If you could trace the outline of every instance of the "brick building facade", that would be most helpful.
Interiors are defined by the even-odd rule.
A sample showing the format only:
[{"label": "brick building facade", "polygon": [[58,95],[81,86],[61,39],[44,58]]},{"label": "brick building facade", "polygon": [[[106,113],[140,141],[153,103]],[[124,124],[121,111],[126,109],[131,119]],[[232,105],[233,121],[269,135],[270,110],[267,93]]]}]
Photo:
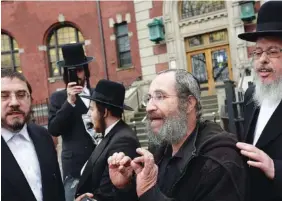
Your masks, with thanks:
[{"label": "brick building facade", "polygon": [[[137,39],[134,6],[132,2],[117,2],[100,2],[99,6],[97,2],[90,1],[86,2],[19,2],[9,1],[1,2],[2,19],[1,32],[13,38],[18,45],[17,51],[19,52],[19,64],[23,73],[30,82],[33,88],[35,100],[42,100],[49,97],[51,93],[59,88],[65,87],[61,76],[51,76],[48,51],[48,38],[53,30],[66,26],[77,28],[84,38],[86,55],[95,57],[95,61],[89,64],[91,75],[91,85],[95,86],[96,82],[101,78],[105,78],[121,82],[129,86],[134,80],[141,76],[140,59],[138,51],[139,47]],[[128,35],[131,53],[131,61],[132,65],[125,68],[120,68],[117,55],[114,24],[117,24],[126,22],[128,27]],[[99,14],[98,5],[100,9],[101,20],[103,28],[104,44],[107,65],[104,64],[103,50],[101,41],[99,22]],[[111,17],[113,24],[108,24]],[[107,76],[105,69],[107,67]]]},{"label": "brick building facade", "polygon": [[[90,63],[91,83],[94,87],[99,79],[104,78],[122,82],[127,86],[131,85],[135,80],[149,81],[154,78],[157,72],[170,68],[182,68],[187,69],[193,73],[197,73],[197,68],[202,68],[198,73],[199,78],[203,77],[202,88],[210,94],[216,93],[216,89],[222,85],[222,80],[215,81],[215,61],[227,64],[226,77],[238,81],[245,68],[251,68],[249,54],[254,44],[239,40],[236,35],[245,31],[255,30],[255,20],[245,23],[240,19],[240,6],[239,1],[227,1],[209,6],[203,5],[211,11],[199,11],[200,13],[192,15],[189,9],[194,8],[192,4],[187,6],[184,2],[170,1],[148,1],[108,1],[94,2],[90,1],[66,2],[2,2],[2,23],[1,32],[11,37],[17,42],[21,68],[23,73],[33,85],[35,100],[42,100],[49,97],[52,92],[64,86],[61,76],[52,76],[50,69],[50,35],[60,27],[69,26],[78,30],[82,34],[86,55],[95,57],[95,61]],[[165,40],[158,44],[150,41],[148,24],[155,18],[162,19],[165,32]],[[120,65],[120,55],[119,44],[123,37],[127,37],[128,41],[123,53],[130,55],[131,63],[125,67]],[[117,26],[126,24],[125,35],[119,35]],[[204,57],[206,63],[197,66],[196,58]],[[264,1],[256,1],[255,6],[255,13]],[[196,44],[194,39],[202,39],[203,43]],[[102,23],[102,29],[98,24]]]}]

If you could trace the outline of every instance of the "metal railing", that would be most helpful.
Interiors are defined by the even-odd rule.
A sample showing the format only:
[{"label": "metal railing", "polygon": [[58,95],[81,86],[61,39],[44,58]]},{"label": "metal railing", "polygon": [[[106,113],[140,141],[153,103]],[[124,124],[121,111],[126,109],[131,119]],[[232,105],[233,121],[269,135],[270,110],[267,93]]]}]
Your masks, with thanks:
[{"label": "metal railing", "polygon": [[38,101],[34,101],[32,105],[32,109],[31,120],[35,123],[44,126],[48,125],[48,115],[49,99],[47,98],[44,100]]},{"label": "metal railing", "polygon": [[225,81],[224,80],[226,97],[225,104],[225,109],[227,116],[225,117],[221,117],[223,121],[224,126],[225,127],[223,128],[229,132],[236,134],[239,138],[243,132],[244,114],[244,110],[243,106],[244,100],[244,96],[242,91],[238,91],[236,97],[235,86],[234,81],[229,80]]}]

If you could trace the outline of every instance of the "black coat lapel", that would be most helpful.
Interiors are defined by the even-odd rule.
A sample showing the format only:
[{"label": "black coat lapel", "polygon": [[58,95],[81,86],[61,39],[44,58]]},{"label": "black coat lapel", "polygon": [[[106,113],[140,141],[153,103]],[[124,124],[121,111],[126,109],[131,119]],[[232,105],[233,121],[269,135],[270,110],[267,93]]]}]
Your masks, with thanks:
[{"label": "black coat lapel", "polygon": [[257,147],[261,148],[266,145],[271,141],[275,139],[278,135],[282,134],[282,122],[281,118],[282,112],[282,101],[281,101],[272,115],[265,127],[256,145]]},{"label": "black coat lapel", "polygon": [[7,179],[14,186],[15,192],[19,193],[22,199],[23,200],[36,201],[36,199],[24,175],[21,169],[4,139],[1,136],[1,159],[3,163],[2,162],[1,173],[2,179]]},{"label": "black coat lapel", "polygon": [[112,129],[102,140],[99,145],[96,146],[89,159],[81,177],[79,182],[78,189],[81,187],[91,174],[94,166],[97,160],[104,150],[110,141],[111,138],[123,125],[124,124],[122,120],[120,120]]},{"label": "black coat lapel", "polygon": [[253,131],[255,130],[251,128],[252,123],[255,127],[254,121],[253,123],[255,116],[256,112],[258,112],[259,108],[252,99],[246,104],[245,112],[244,110],[245,117],[244,115],[245,123],[245,127],[244,134],[243,138],[242,138],[245,143],[250,136],[248,135],[253,135],[254,133],[249,131],[253,130]]}]

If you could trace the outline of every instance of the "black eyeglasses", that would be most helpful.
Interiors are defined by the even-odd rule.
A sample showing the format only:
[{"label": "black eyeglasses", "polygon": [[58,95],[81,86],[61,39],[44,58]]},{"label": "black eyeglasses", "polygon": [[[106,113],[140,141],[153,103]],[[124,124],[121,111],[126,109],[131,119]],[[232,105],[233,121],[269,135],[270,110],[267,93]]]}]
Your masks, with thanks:
[{"label": "black eyeglasses", "polygon": [[260,59],[264,51],[266,53],[269,58],[277,58],[281,56],[282,48],[276,47],[272,47],[266,50],[263,50],[259,48],[255,49],[252,53],[252,55],[254,59],[255,60],[256,60]]},{"label": "black eyeglasses", "polygon": [[28,92],[24,91],[8,92],[10,91],[2,91],[1,94],[1,101],[6,101],[11,99],[13,94],[14,94],[15,98],[19,101],[27,100],[30,96],[30,94]]}]

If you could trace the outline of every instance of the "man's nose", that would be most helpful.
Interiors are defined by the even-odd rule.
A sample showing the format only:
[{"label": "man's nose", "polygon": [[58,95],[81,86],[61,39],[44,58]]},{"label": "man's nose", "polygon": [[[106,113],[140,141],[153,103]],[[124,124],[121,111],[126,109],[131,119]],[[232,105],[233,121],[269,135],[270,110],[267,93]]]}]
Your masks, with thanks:
[{"label": "man's nose", "polygon": [[263,52],[260,58],[259,57],[259,62],[263,64],[265,63],[269,63],[269,58],[266,52]]},{"label": "man's nose", "polygon": [[149,113],[149,112],[157,110],[157,108],[152,98],[148,101],[146,108],[146,112]]},{"label": "man's nose", "polygon": [[18,100],[14,94],[11,94],[9,105],[10,106],[18,106],[19,105],[19,101]]}]

